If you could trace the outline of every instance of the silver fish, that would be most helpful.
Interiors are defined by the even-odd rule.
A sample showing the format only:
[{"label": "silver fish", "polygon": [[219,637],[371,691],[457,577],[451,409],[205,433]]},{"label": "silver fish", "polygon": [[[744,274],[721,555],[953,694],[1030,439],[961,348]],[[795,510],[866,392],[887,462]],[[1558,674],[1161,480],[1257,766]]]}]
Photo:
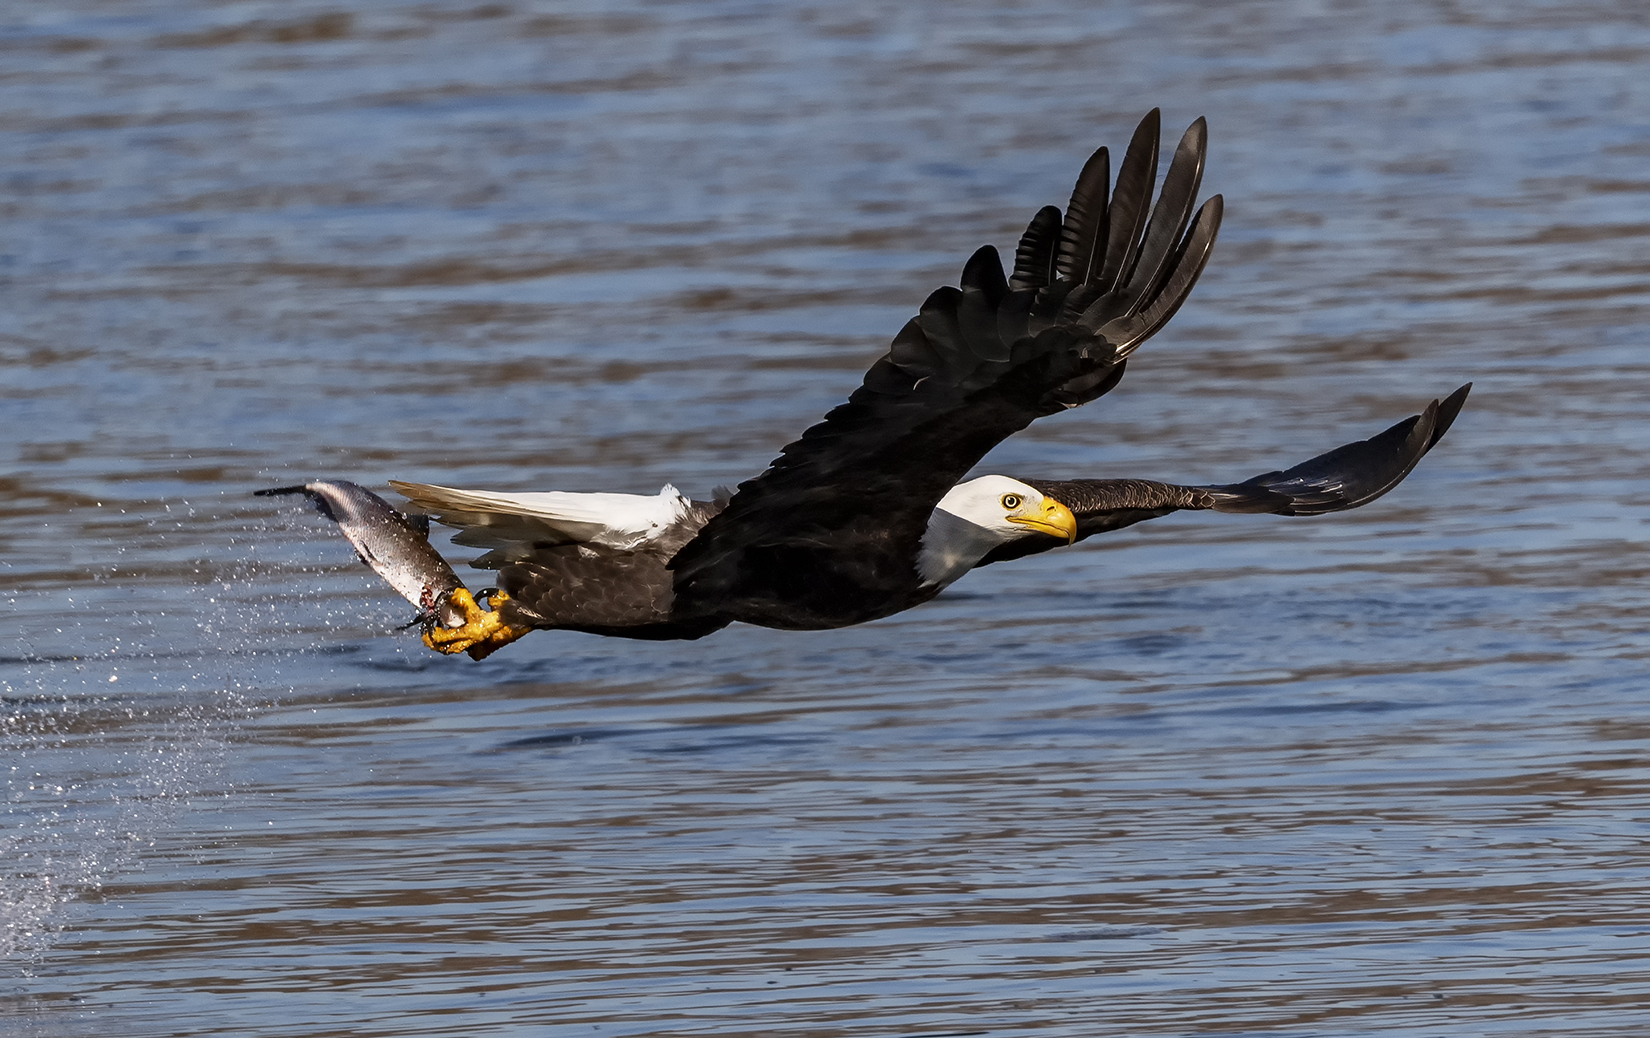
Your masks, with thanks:
[{"label": "silver fish", "polygon": [[465,586],[451,567],[429,543],[429,517],[403,514],[375,494],[350,481],[330,480],[254,491],[255,496],[305,495],[322,515],[336,522],[361,559],[420,611],[413,623],[437,623],[447,627],[461,627],[464,618],[450,604],[451,593]]}]

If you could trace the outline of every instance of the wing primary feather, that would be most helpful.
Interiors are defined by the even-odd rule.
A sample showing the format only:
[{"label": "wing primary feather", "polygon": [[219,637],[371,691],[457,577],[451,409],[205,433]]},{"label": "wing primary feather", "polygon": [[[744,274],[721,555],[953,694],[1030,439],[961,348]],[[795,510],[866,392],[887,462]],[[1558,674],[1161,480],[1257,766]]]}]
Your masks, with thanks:
[{"label": "wing primary feather", "polygon": [[1103,146],[1093,153],[1084,166],[1075,184],[1061,230],[1055,265],[1056,274],[1078,283],[1089,280],[1096,249],[1108,235],[1110,173],[1109,150]]},{"label": "wing primary feather", "polygon": [[1150,302],[1154,290],[1170,269],[1177,246],[1191,218],[1205,163],[1207,135],[1206,119],[1199,117],[1187,130],[1178,145],[1147,226],[1139,257],[1125,284],[1117,289],[1126,301],[1126,312],[1135,312]]},{"label": "wing primary feather", "polygon": [[1133,136],[1120,166],[1108,213],[1109,221],[1101,268],[1085,280],[1094,281],[1104,293],[1126,278],[1146,219],[1157,172],[1160,126],[1160,112],[1155,107],[1142,119]]},{"label": "wing primary feather", "polygon": [[965,343],[974,355],[986,361],[1005,361],[1009,359],[1011,346],[1000,337],[998,323],[998,306],[1009,291],[996,248],[987,244],[976,251],[965,266],[960,279],[961,298],[958,304],[957,321]]},{"label": "wing primary feather", "polygon": [[1449,429],[1462,408],[1474,384],[1469,382],[1459,388],[1440,402],[1431,442],[1428,446],[1429,451]]},{"label": "wing primary feather", "polygon": [[1395,487],[1412,469],[1431,444],[1439,402],[1433,401],[1422,414],[1412,417],[1367,440],[1345,445],[1287,470],[1261,474],[1230,488],[1238,494],[1252,487],[1286,496],[1288,505],[1277,511],[1278,515],[1310,516],[1348,509],[1376,499]]},{"label": "wing primary feather", "polygon": [[[1372,438],[1344,445],[1286,470],[1264,473],[1237,484],[1186,486],[1134,479],[1022,480],[1068,507],[1077,519],[1078,540],[1184,510],[1212,510],[1216,512],[1312,516],[1351,509],[1374,501],[1398,485],[1449,429],[1472,388],[1469,382],[1442,401],[1434,400],[1421,413],[1405,419]],[[995,547],[978,565],[1011,560],[1059,547],[1058,542],[1030,538]]]},{"label": "wing primary feather", "polygon": [[1016,251],[1014,272],[1009,285],[1014,291],[1043,288],[1052,280],[1055,272],[1053,266],[1062,227],[1062,214],[1057,206],[1045,206],[1036,213],[1021,238]]},{"label": "wing primary feather", "polygon": [[987,304],[994,308],[1009,290],[995,246],[985,245],[975,252],[964,267],[960,280],[960,286],[964,293],[975,292],[982,293]]},{"label": "wing primary feather", "polygon": [[1398,485],[1451,427],[1473,386],[1469,382],[1441,401],[1433,400],[1422,413],[1401,421],[1374,437],[1342,446],[1284,471],[1265,473],[1225,489],[1260,488],[1289,496],[1291,504],[1278,514],[1309,516],[1353,508],[1374,501]]},{"label": "wing primary feather", "polygon": [[[1181,244],[1171,265],[1171,272],[1152,302],[1138,313],[1113,318],[1096,329],[1103,338],[1118,345],[1119,352],[1124,356],[1162,327],[1184,302],[1205,266],[1217,235],[1223,211],[1223,197],[1215,194],[1202,206],[1193,220],[1191,230]],[[1102,313],[1107,300],[1103,299],[1082,316],[1085,323]]]}]

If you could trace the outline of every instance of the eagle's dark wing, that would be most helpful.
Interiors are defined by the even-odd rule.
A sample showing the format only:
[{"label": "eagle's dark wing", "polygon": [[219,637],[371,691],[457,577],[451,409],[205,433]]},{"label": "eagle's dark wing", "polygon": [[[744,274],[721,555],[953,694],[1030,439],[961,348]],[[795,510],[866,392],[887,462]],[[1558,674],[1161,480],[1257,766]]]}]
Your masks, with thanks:
[{"label": "eagle's dark wing", "polygon": [[[1374,437],[1342,446],[1284,471],[1269,472],[1232,485],[1184,486],[1141,480],[1021,480],[1070,507],[1078,522],[1078,540],[1181,510],[1212,510],[1226,512],[1311,516],[1358,507],[1379,498],[1401,482],[1450,427],[1469,394],[1470,382],[1442,401],[1433,400],[1421,414],[1407,418]],[[1030,538],[1000,546],[984,558],[979,565],[1008,560],[1060,546],[1050,539]]]},{"label": "eagle's dark wing", "polygon": [[703,612],[780,627],[833,627],[885,615],[908,606],[917,582],[913,565],[931,509],[993,446],[1038,418],[1095,399],[1118,382],[1127,356],[1174,314],[1202,271],[1221,219],[1219,195],[1192,215],[1204,161],[1206,129],[1200,118],[1181,140],[1154,207],[1150,201],[1157,170],[1159,113],[1153,109],[1138,126],[1108,197],[1109,155],[1103,147],[1085,165],[1064,218],[1055,206],[1040,210],[1019,242],[1012,277],[1005,277],[994,248],[979,249],[963,269],[960,288],[943,288],[932,294],[849,399],[786,448],[764,474],[741,485],[728,507],[672,560],[679,613]]}]

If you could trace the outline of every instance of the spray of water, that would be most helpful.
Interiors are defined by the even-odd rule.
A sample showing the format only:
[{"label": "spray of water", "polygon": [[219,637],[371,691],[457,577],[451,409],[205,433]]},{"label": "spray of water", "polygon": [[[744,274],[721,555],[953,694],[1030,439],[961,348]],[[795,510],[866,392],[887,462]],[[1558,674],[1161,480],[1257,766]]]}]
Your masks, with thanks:
[{"label": "spray of water", "polygon": [[[280,695],[287,646],[314,645],[303,629],[331,622],[314,591],[285,595],[272,590],[323,584],[345,566],[304,560],[303,540],[313,541],[314,529],[300,528],[297,517],[207,514],[174,502],[157,507],[145,523],[142,549],[110,539],[112,564],[88,582],[20,590],[7,597],[22,623],[16,642],[0,659],[0,751],[6,790],[0,809],[0,956],[28,973],[112,878],[143,867],[144,853],[162,835],[174,832],[191,802],[232,792],[227,751],[254,712]],[[128,550],[142,550],[149,560],[172,539],[188,546],[164,574],[126,572],[119,561]]]}]

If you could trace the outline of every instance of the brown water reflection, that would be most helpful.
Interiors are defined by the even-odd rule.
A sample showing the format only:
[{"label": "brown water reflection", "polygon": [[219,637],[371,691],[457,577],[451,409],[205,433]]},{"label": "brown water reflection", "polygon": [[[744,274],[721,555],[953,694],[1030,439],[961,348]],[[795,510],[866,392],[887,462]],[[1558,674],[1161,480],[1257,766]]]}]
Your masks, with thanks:
[{"label": "brown water reflection", "polygon": [[[0,730],[10,771],[0,845],[0,949],[10,955],[0,1028],[27,1035],[1002,1034],[1630,1035],[1640,1031],[1650,981],[1642,532],[1650,247],[1648,28],[1633,5],[996,4],[880,5],[334,3],[284,8],[91,0],[11,10],[0,24],[5,243],[0,249],[0,601],[18,621],[0,633]],[[505,487],[704,492],[756,472],[801,426],[840,400],[920,300],[984,240],[1005,246],[1096,143],[1118,141],[1152,104],[1174,125],[1210,117],[1210,186],[1229,202],[1221,243],[1196,295],[1102,405],[1029,429],[988,464],[1026,473],[1237,479],[1374,431],[1469,378],[1478,388],[1449,440],[1389,499],[1321,522],[1181,516],[971,578],[929,607],[861,629],[803,636],[744,629],[677,646],[540,635],[480,665],[426,658],[393,630],[406,616],[313,518],[247,498],[250,488],[325,474],[377,485],[392,476]]]}]

